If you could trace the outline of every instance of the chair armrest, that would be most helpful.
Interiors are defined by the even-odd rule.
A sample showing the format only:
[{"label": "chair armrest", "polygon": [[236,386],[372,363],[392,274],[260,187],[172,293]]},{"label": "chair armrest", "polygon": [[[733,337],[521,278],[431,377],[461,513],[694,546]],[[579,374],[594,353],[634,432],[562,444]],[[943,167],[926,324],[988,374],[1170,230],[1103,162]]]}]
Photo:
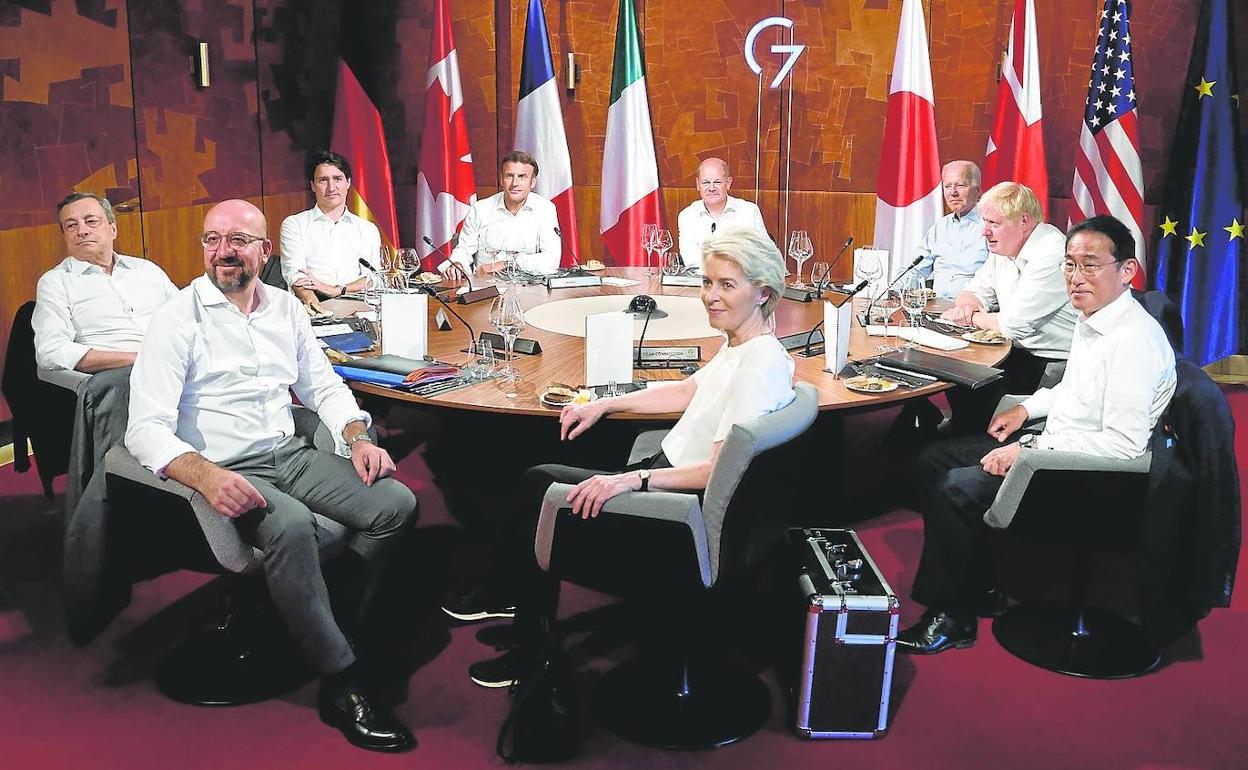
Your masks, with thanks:
[{"label": "chair armrest", "polygon": [[662,441],[670,429],[658,429],[644,432],[637,436],[631,449],[628,464],[632,464],[653,456],[659,453],[662,448]]},{"label": "chair armrest", "polygon": [[70,369],[49,369],[36,368],[38,380],[63,388],[72,392],[77,392],[78,385],[90,378],[90,374]]},{"label": "chair armrest", "polygon": [[111,447],[105,457],[105,470],[107,474],[119,477],[177,497],[189,503],[214,557],[223,568],[231,572],[240,573],[250,571],[259,565],[260,552],[243,542],[231,521],[212,507],[205,498],[193,489],[173,479],[161,479],[137,461],[121,444]]},{"label": "chair armrest", "polygon": [[992,505],[984,515],[984,521],[993,528],[1004,529],[1010,526],[1026,491],[1036,471],[1092,471],[1148,474],[1151,466],[1151,453],[1147,452],[1140,457],[1128,460],[1108,458],[1077,452],[1036,449],[1022,449],[999,489]]},{"label": "chair armrest", "polygon": [[[1022,403],[1030,396],[1024,395],[1005,394],[1000,400],[994,411],[993,417]],[[1046,423],[1046,418],[1030,418],[1020,427],[1029,432],[1042,432]]]},{"label": "chair armrest", "polygon": [[[605,503],[599,515],[629,516],[682,523],[689,527],[698,559],[701,578],[704,586],[712,586],[710,555],[700,501],[697,494],[655,491],[651,492],[627,492],[612,498]],[[542,504],[535,541],[535,553],[539,566],[549,572],[555,531],[559,510],[568,508],[567,497],[575,486],[556,482],[548,488]]]}]

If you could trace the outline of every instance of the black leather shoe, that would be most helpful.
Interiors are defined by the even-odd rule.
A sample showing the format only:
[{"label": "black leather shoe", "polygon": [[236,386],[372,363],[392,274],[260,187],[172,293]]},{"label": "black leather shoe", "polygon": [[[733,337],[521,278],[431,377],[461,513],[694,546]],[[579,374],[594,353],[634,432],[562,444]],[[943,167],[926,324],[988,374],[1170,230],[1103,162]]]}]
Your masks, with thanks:
[{"label": "black leather shoe", "polygon": [[350,743],[358,747],[373,751],[398,753],[410,750],[415,747],[416,742],[410,731],[389,714],[376,712],[363,692],[358,687],[350,685],[335,687],[323,685],[318,698],[318,709],[321,721],[340,730]]},{"label": "black leather shoe", "polygon": [[483,687],[496,688],[509,687],[530,676],[540,663],[531,652],[521,649],[512,649],[497,657],[471,664],[468,670],[471,681]]},{"label": "black leather shoe", "polygon": [[917,623],[899,633],[897,639],[897,649],[913,654],[935,654],[951,648],[966,648],[974,645],[977,634],[977,625],[973,618],[970,622],[957,619],[945,612],[928,609]]}]

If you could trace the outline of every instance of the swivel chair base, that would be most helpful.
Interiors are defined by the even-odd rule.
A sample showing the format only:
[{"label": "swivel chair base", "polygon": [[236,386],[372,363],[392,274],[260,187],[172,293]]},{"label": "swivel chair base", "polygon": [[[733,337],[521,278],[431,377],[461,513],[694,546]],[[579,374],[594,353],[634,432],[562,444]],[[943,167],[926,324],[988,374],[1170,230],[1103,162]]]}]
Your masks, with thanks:
[{"label": "swivel chair base", "polygon": [[709,749],[730,744],[747,737],[765,724],[770,716],[771,694],[759,678],[744,668],[721,663],[699,663],[687,670],[687,685],[682,685],[683,676],[676,667],[654,668],[635,658],[622,664],[605,674],[595,688],[592,697],[595,717],[607,729],[633,742],[661,748],[687,750]]},{"label": "swivel chair base", "polygon": [[217,625],[193,635],[170,650],[160,662],[155,678],[159,691],[172,700],[190,705],[209,706],[231,706],[262,702],[289,693],[310,681],[315,674],[285,634],[250,628],[245,630],[235,627],[233,619],[227,619]]},{"label": "swivel chair base", "polygon": [[1014,656],[1039,667],[1067,675],[1103,679],[1130,678],[1150,672],[1160,663],[1160,654],[1148,642],[1142,627],[1106,610],[1094,607],[1084,607],[1081,613],[1070,606],[1048,605],[1017,605],[993,622],[993,634],[1001,645]]}]

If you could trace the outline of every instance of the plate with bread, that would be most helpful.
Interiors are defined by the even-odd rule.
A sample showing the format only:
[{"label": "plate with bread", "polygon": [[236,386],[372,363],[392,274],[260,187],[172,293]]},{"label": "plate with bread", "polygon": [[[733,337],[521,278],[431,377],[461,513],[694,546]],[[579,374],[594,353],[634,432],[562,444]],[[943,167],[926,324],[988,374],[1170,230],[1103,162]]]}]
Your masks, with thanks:
[{"label": "plate with bread", "polygon": [[863,375],[848,378],[843,381],[845,385],[849,390],[862,393],[874,394],[890,392],[898,388],[899,384],[895,381],[879,377],[867,375]]},{"label": "plate with bread", "polygon": [[995,330],[989,329],[980,329],[975,331],[965,333],[961,335],[962,339],[973,343],[989,345],[996,345],[1005,343],[1008,339]]},{"label": "plate with bread", "polygon": [[593,390],[581,388],[580,389],[560,384],[551,384],[540,394],[540,401],[546,406],[559,409],[571,404],[583,404],[594,400],[598,397]]}]

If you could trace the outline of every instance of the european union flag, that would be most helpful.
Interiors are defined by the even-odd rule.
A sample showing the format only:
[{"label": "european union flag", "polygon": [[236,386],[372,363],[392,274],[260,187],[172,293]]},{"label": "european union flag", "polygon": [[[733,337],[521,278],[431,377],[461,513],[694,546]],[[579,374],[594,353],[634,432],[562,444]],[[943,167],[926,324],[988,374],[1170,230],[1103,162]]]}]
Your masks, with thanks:
[{"label": "european union flag", "polygon": [[1248,332],[1245,316],[1245,235],[1244,188],[1238,128],[1239,102],[1230,0],[1204,0],[1167,177],[1153,285],[1164,292],[1180,307],[1185,325],[1185,356],[1203,365],[1243,351]]}]

